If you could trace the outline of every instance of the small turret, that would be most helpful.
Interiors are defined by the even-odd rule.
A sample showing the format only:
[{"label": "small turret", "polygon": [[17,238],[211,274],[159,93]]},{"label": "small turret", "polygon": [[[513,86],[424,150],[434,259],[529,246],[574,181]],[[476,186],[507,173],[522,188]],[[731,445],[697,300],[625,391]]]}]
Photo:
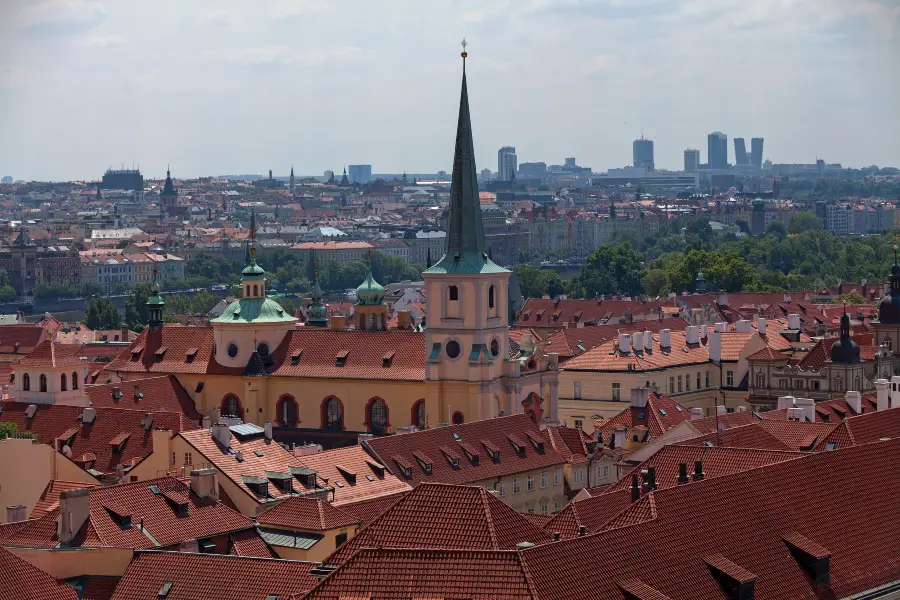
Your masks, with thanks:
[{"label": "small turret", "polygon": [[164,317],[165,303],[160,294],[160,289],[158,281],[158,271],[154,267],[153,274],[154,279],[152,286],[152,294],[146,304],[148,311],[148,327],[151,332],[160,331],[164,324]]}]

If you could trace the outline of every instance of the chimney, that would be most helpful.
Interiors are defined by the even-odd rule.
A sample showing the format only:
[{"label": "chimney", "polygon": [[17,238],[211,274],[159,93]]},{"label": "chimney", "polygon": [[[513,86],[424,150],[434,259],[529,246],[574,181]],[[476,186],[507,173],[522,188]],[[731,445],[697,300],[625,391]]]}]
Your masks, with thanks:
[{"label": "chimney", "polygon": [[693,480],[698,481],[703,480],[705,476],[702,465],[702,461],[699,460],[695,462],[695,466],[693,476]]},{"label": "chimney", "polygon": [[631,335],[622,333],[618,335],[619,347],[619,352],[625,354],[630,353],[631,349]]},{"label": "chimney", "polygon": [[739,412],[745,412],[747,411],[747,407],[743,405],[740,405],[736,407],[736,411]]},{"label": "chimney", "polygon": [[758,326],[758,333],[763,336],[767,335],[766,334],[767,328],[767,319],[764,317],[760,317],[757,322]]},{"label": "chimney", "polygon": [[891,385],[888,380],[881,378],[875,381],[874,384],[876,389],[877,401],[877,411],[888,409],[890,405],[890,389]]},{"label": "chimney", "polygon": [[699,343],[699,334],[698,327],[692,325],[686,327],[686,344],[695,344]]},{"label": "chimney", "polygon": [[24,521],[27,519],[27,507],[24,505],[15,505],[11,506],[7,506],[7,515],[6,522],[11,523],[13,522]]},{"label": "chimney", "polygon": [[628,429],[623,426],[616,428],[613,435],[613,447],[620,449],[625,447],[627,430]]},{"label": "chimney", "polygon": [[217,471],[214,469],[203,469],[199,470],[190,470],[190,489],[201,499],[211,498],[218,501]]},{"label": "chimney", "polygon": [[710,360],[715,363],[721,363],[721,349],[722,347],[721,332],[717,331],[714,331],[709,333],[709,339],[707,343],[707,348]]},{"label": "chimney", "polygon": [[660,348],[671,348],[671,334],[670,329],[662,329],[659,333],[659,342]]},{"label": "chimney", "polygon": [[[778,398],[777,410],[780,410],[790,408],[794,406],[794,402],[795,398],[792,396],[782,396]],[[900,377],[898,377],[898,381],[900,381]]]},{"label": "chimney", "polygon": [[578,530],[578,535],[579,537],[583,537],[587,534],[587,530],[586,526],[583,525],[579,525]]},{"label": "chimney", "polygon": [[402,310],[397,313],[397,328],[401,330],[412,330],[412,316],[410,310]]},{"label": "chimney", "polygon": [[803,418],[803,409],[798,407],[792,407],[787,408],[787,420],[792,421],[801,421]]},{"label": "chimney", "polygon": [[740,319],[736,324],[736,332],[751,332],[752,330],[751,326],[750,321],[744,319]]},{"label": "chimney", "polygon": [[900,407],[900,376],[891,376],[890,401],[890,408],[896,408]]},{"label": "chimney", "polygon": [[728,324],[725,322],[719,322],[715,324],[715,331],[722,333],[724,333],[728,331]]},{"label": "chimney", "polygon": [[264,436],[267,441],[271,441],[273,438],[272,424],[269,420],[264,423]]},{"label": "chimney", "polygon": [[630,486],[631,494],[631,498],[632,502],[637,501],[640,497],[641,493],[638,481],[638,474],[632,474],[631,487]]},{"label": "chimney", "polygon": [[231,435],[232,435],[228,425],[223,423],[218,423],[211,427],[211,435],[219,444],[225,448],[230,448]]},{"label": "chimney", "polygon": [[649,397],[649,388],[645,387],[631,389],[631,406],[635,408],[645,408],[647,405]]},{"label": "chimney", "polygon": [[[861,396],[859,391],[848,390],[845,395],[845,399],[847,403],[856,414],[860,414],[862,410],[861,400]],[[799,398],[798,401],[799,404]]]},{"label": "chimney", "polygon": [[690,419],[692,420],[701,419],[705,417],[704,410],[700,407],[692,407],[690,411]]},{"label": "chimney", "polygon": [[797,330],[801,328],[800,322],[800,318],[799,314],[788,314],[788,329]]},{"label": "chimney", "polygon": [[204,416],[202,419],[201,424],[202,428],[207,430],[211,428],[211,418],[208,416]]},{"label": "chimney", "polygon": [[553,541],[560,541],[561,539],[561,533],[557,531],[554,531],[552,535],[553,537]]},{"label": "chimney", "polygon": [[653,490],[657,489],[656,476],[656,468],[652,466],[647,468],[648,484],[648,489],[652,491]]},{"label": "chimney", "polygon": [[687,471],[687,465],[684,461],[679,464],[679,473],[677,478],[677,482],[679,485],[688,483],[689,479]]},{"label": "chimney", "polygon": [[340,315],[333,315],[328,318],[329,328],[334,329],[342,330],[347,329],[347,321],[346,316]]},{"label": "chimney", "polygon": [[358,433],[357,436],[357,441],[358,445],[362,446],[366,442],[374,438],[374,435],[369,433]]},{"label": "chimney", "polygon": [[151,412],[147,412],[144,419],[141,423],[145,431],[149,431],[153,424],[154,418],[154,414]]},{"label": "chimney", "polygon": [[82,416],[82,424],[92,424],[96,418],[96,409],[92,407],[87,407],[83,409]]},{"label": "chimney", "polygon": [[717,405],[716,408],[716,414],[721,415],[726,414],[727,410],[725,406]]},{"label": "chimney", "polygon": [[[796,398],[794,406],[802,410],[802,418],[810,422],[815,422],[815,400],[811,398]],[[859,397],[859,392],[856,392],[858,399]]]},{"label": "chimney", "polygon": [[716,302],[718,306],[728,306],[728,296],[726,292],[722,291],[717,295]]},{"label": "chimney", "polygon": [[535,345],[534,344],[533,336],[530,333],[526,333],[521,336],[519,344],[521,350],[524,355],[529,355],[533,354]]},{"label": "chimney", "polygon": [[89,490],[82,488],[65,490],[61,492],[59,500],[59,515],[57,523],[57,530],[59,542],[64,545],[69,544],[76,536],[90,516],[90,501]]},{"label": "chimney", "polygon": [[632,337],[632,346],[635,352],[643,352],[643,334],[640,332],[634,332],[631,337]]},{"label": "chimney", "polygon": [[644,336],[643,345],[644,351],[652,350],[652,341],[653,343],[652,333],[649,331],[645,331]]}]

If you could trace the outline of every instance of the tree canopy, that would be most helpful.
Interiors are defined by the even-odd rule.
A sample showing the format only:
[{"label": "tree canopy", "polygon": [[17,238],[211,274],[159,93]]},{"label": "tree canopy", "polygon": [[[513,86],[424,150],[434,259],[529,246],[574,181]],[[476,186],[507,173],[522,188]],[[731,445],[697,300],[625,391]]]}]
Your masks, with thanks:
[{"label": "tree canopy", "polygon": [[90,329],[95,330],[105,330],[118,329],[121,325],[122,318],[118,310],[109,298],[92,298],[87,306],[83,323]]}]

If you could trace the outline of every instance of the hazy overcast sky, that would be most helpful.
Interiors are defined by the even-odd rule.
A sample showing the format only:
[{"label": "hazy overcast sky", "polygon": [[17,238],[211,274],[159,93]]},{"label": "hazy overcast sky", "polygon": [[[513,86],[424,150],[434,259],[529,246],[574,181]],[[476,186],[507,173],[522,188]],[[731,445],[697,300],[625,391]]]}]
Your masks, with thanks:
[{"label": "hazy overcast sky", "polygon": [[684,148],[697,147],[706,162],[706,134],[716,129],[738,138],[765,137],[765,157],[775,162],[813,162],[817,156],[847,165],[900,165],[900,0],[220,0],[0,0],[0,174],[23,179],[97,179],[108,165],[139,163],[146,176],[161,176],[169,162],[176,177],[267,171],[316,174],[348,164],[371,163],[375,172],[430,172],[451,167],[461,67],[459,40],[469,41],[469,89],[478,166],[497,170],[496,151],[502,145],[515,145],[520,161],[559,163],[568,155],[598,171],[631,163],[631,141],[642,133],[654,140],[658,167],[681,169]]}]

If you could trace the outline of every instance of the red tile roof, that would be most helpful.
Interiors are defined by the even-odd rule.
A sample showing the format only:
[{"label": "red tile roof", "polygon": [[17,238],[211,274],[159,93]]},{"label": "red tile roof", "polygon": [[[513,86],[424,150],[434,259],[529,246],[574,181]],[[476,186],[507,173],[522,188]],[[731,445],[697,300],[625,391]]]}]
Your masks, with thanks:
[{"label": "red tile roof", "polygon": [[47,332],[42,326],[35,324],[30,325],[0,325],[0,354],[19,354],[24,356],[31,352],[39,343],[47,337]]},{"label": "red tile roof", "polygon": [[690,415],[688,410],[666,395],[650,392],[646,407],[636,407],[630,406],[604,423],[600,429],[604,442],[608,445],[617,427],[624,426],[628,428],[643,426],[648,428],[650,439],[658,437],[669,429],[682,422],[689,419]]},{"label": "red tile roof", "polygon": [[[65,441],[58,438],[64,433],[67,439],[74,434],[70,445],[74,460],[85,455],[94,454],[96,458],[92,468],[102,473],[114,473],[120,463],[127,469],[139,463],[153,452],[152,433],[144,427],[147,411],[101,408],[96,409],[96,416],[92,424],[84,425],[79,418],[84,409],[76,406],[38,404],[35,416],[29,420],[25,414],[29,404],[21,402],[2,402],[2,420],[17,423],[19,431],[28,431],[34,433],[40,442],[56,446]],[[181,414],[170,412],[153,412],[152,428],[167,430],[174,433],[195,429],[199,427]],[[123,433],[131,434],[120,453],[109,442]]]},{"label": "red tile roof", "polygon": [[736,448],[746,448],[776,450],[796,450],[783,442],[777,437],[763,428],[757,423],[750,424],[727,428],[720,433],[714,430],[702,435],[680,441],[678,444],[694,446],[712,446]]},{"label": "red tile roof", "polygon": [[363,500],[342,504],[340,506],[341,510],[355,517],[360,523],[361,527],[367,526],[387,510],[406,494],[406,492],[384,496],[369,500]]},{"label": "red tile roof", "polygon": [[567,460],[572,463],[582,463],[587,461],[588,452],[587,445],[594,440],[579,428],[574,428],[558,425],[546,427],[540,431],[545,440]]},{"label": "red tile roof", "polygon": [[59,496],[62,491],[70,489],[79,489],[83,488],[94,487],[94,485],[74,482],[51,480],[47,485],[33,509],[29,518],[33,519],[42,517],[50,511],[58,506]]},{"label": "red tile roof", "polygon": [[343,564],[357,551],[364,548],[432,548],[482,550],[513,550],[519,542],[545,543],[550,541],[550,535],[505,504],[492,493],[479,486],[468,486],[425,483],[415,488],[325,560],[329,564]]},{"label": "red tile roof", "polygon": [[291,600],[392,600],[460,598],[510,600],[531,600],[536,597],[530,592],[527,576],[523,570],[517,553],[513,551],[439,550],[385,549],[362,549],[308,593],[295,595]]},{"label": "red tile roof", "polygon": [[571,299],[562,299],[558,300],[538,298],[528,298],[516,321],[516,325],[522,327],[565,327],[567,322],[571,324],[580,323],[604,324],[611,319],[620,319],[629,309],[635,316],[659,311],[664,303],[658,302],[644,302],[619,300]]},{"label": "red tile roof", "polygon": [[[602,344],[587,352],[565,361],[561,368],[568,371],[654,371],[684,365],[709,364],[709,355],[704,343],[690,344],[686,342],[686,332],[673,330],[670,334],[670,348],[660,348],[658,335],[654,336],[651,351],[621,353],[617,339]],[[723,360],[725,342],[723,334]],[[751,334],[736,334],[749,336]]]},{"label": "red tile roof", "polygon": [[[74,547],[91,546],[125,547],[139,549],[166,547],[179,544],[183,541],[216,536],[255,528],[251,520],[211,499],[201,499],[190,491],[187,485],[175,478],[165,477],[156,479],[90,489],[90,516],[70,546]],[[45,547],[56,547],[59,541],[55,530],[60,508],[56,507],[5,541],[6,545]],[[130,518],[131,526],[124,527],[113,517],[113,513]],[[176,509],[177,504],[187,505],[187,515],[181,515]],[[159,493],[154,492],[150,487],[155,487]]]},{"label": "red tile roof", "polygon": [[270,558],[279,558],[261,537],[255,529],[250,529],[237,532],[231,535],[231,548],[230,555],[247,557]]},{"label": "red tile roof", "polygon": [[589,533],[599,531],[608,521],[627,508],[631,502],[630,492],[625,490],[605,493],[582,500],[568,504],[544,526],[544,530],[551,533],[559,532],[564,538],[573,538],[579,535],[579,527],[584,526]]},{"label": "red tile roof", "polygon": [[[856,416],[856,412],[847,402],[845,397],[815,402],[815,422],[836,423],[850,416]],[[877,399],[874,393],[861,395],[861,414],[877,410]],[[761,413],[761,419],[766,420],[787,420],[787,408],[783,409],[772,410]]]},{"label": "red tile roof", "polygon": [[357,445],[325,451],[300,457],[303,465],[316,471],[322,485],[331,488],[332,492],[330,496],[334,505],[339,506],[349,503],[389,496],[409,491],[411,486],[397,475],[383,469],[384,465],[367,453],[363,447]]},{"label": "red tile roof", "polygon": [[[608,529],[599,534],[520,551],[534,594],[543,600],[621,597],[617,583],[637,578],[668,597],[698,600],[721,600],[724,592],[704,560],[715,554],[759,577],[754,584],[757,597],[775,600],[822,597],[844,597],[900,579],[900,560],[895,555],[896,541],[900,536],[900,522],[893,513],[900,500],[900,472],[893,466],[900,447],[900,439],[831,452],[817,453],[731,475],[652,492],[653,503],[648,512],[646,496],[616,520],[634,522],[632,526]],[[815,586],[786,543],[796,532],[830,552],[830,583],[825,587]],[[878,502],[872,502],[872,482],[878,482]],[[835,514],[841,515],[841,526],[835,526]],[[863,504],[867,510],[846,510]]]},{"label": "red tile roof", "polygon": [[[174,375],[150,377],[111,384],[86,386],[85,390],[92,407],[123,408],[147,411],[164,411],[181,413],[193,420],[199,422],[202,416],[196,409],[194,401]],[[121,392],[121,398],[117,398],[117,392]]]},{"label": "red tile roof", "polygon": [[791,357],[786,354],[775,350],[768,346],[754,353],[747,357],[747,360],[754,361],[785,361],[790,360]]},{"label": "red tile roof", "polygon": [[757,425],[762,428],[785,444],[791,450],[810,450],[819,442],[831,433],[837,424],[790,421],[782,421],[762,420]]},{"label": "red tile roof", "polygon": [[293,497],[285,500],[274,507],[264,512],[257,517],[257,522],[261,524],[310,531],[322,531],[359,524],[359,519],[321,500],[299,497]]},{"label": "red tile roof", "polygon": [[[563,464],[566,460],[549,445],[544,444],[540,430],[528,415],[521,414],[457,425],[452,425],[403,434],[371,439],[363,443],[365,447],[393,472],[413,485],[428,482],[463,484]],[[456,468],[451,459],[441,448],[446,446],[460,457]],[[490,456],[495,448],[499,452],[496,461]],[[520,447],[520,451],[514,448],[513,443]],[[405,464],[410,468],[404,474]]]},{"label": "red tile roof", "polygon": [[81,600],[110,600],[120,579],[117,577],[87,577],[82,580],[82,587]]},{"label": "red tile roof", "polygon": [[628,324],[602,325],[577,328],[568,328],[553,332],[543,340],[538,342],[538,347],[542,353],[557,353],[563,359],[579,355],[594,348],[617,338],[619,333],[632,333],[638,331],[650,331],[657,334],[661,329],[669,329],[673,331],[683,331],[687,324],[680,318],[668,318],[660,320],[654,320],[640,321]]},{"label": "red tile roof", "polygon": [[690,420],[689,423],[698,433],[703,434],[715,432],[720,425],[726,428],[737,427],[757,422],[761,419],[756,414],[750,411],[735,411],[735,412],[716,415]]},{"label": "red tile roof", "polygon": [[270,595],[286,599],[292,594],[306,591],[315,585],[317,581],[310,573],[317,563],[259,558],[173,552],[141,551],[136,553],[120,581],[113,596],[113,600],[145,600],[158,597],[158,592],[167,581],[172,583],[165,600],[264,600]]},{"label": "red tile roof", "polygon": [[73,355],[59,344],[54,343],[50,339],[46,339],[37,346],[23,358],[16,363],[15,370],[31,368],[59,368],[83,366],[86,364],[83,361]]},{"label": "red tile roof", "polygon": [[[816,448],[818,450],[827,450],[845,448],[858,445],[869,444],[885,439],[893,439],[900,438],[900,408],[891,408],[849,417],[839,424],[831,425],[833,431],[821,438]],[[777,420],[769,423],[782,423]]]},{"label": "red tile roof", "polygon": [[[152,332],[147,328],[105,368],[109,371],[159,373],[203,374],[211,370],[216,373],[241,375],[243,368],[224,368],[213,361],[213,332],[211,327],[188,327],[166,324],[160,331]],[[158,357],[156,351],[163,347],[167,350]],[[192,355],[186,351],[192,348],[198,348],[197,352]]]},{"label": "red tile roof", "polygon": [[5,548],[0,547],[0,600],[78,600],[79,596],[75,589],[62,581],[56,579]]}]

